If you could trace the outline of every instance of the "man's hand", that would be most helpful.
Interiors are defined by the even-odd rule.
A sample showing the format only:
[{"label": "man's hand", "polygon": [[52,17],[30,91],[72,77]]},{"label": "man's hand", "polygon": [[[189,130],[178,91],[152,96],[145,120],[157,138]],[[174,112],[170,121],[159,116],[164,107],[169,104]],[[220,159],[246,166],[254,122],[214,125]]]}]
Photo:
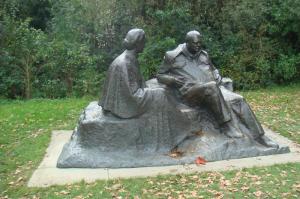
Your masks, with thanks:
[{"label": "man's hand", "polygon": [[174,82],[177,86],[181,86],[185,84],[185,78],[183,77],[172,77],[175,79],[173,80]]},{"label": "man's hand", "polygon": [[221,84],[222,78],[218,70],[216,68],[213,72],[214,77],[216,82],[217,82],[218,85]]}]

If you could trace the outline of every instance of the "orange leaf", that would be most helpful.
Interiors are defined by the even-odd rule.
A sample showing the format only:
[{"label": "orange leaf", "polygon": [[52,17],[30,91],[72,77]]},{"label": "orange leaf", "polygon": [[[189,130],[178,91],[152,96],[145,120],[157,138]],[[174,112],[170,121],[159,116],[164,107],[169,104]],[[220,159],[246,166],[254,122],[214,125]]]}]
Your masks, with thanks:
[{"label": "orange leaf", "polygon": [[197,166],[201,165],[205,165],[207,161],[203,158],[199,156],[200,157],[197,157],[195,161],[196,165],[199,165]]}]

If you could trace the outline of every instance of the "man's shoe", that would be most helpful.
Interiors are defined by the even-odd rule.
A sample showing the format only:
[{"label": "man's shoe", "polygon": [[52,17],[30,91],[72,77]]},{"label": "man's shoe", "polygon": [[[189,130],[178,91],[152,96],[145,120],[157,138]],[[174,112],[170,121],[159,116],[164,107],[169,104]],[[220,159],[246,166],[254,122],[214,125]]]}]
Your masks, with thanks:
[{"label": "man's shoe", "polygon": [[278,144],[274,142],[270,139],[264,135],[262,135],[262,136],[256,139],[256,141],[263,145],[267,147],[275,148],[279,148],[279,145]]}]

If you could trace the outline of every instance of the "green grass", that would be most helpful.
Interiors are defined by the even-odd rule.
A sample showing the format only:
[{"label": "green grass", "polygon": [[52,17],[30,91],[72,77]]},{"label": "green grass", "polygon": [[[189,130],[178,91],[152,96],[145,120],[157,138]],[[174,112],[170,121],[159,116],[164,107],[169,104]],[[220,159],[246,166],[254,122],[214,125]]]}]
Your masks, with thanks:
[{"label": "green grass", "polygon": [[280,87],[275,87],[256,91],[246,92],[242,92],[242,94],[247,100],[256,114],[261,123],[274,131],[279,133],[284,136],[300,144],[300,84],[294,84],[290,86]]},{"label": "green grass", "polygon": [[[88,184],[83,182],[65,186],[54,186],[47,188],[27,188],[26,185],[33,171],[40,163],[50,140],[51,131],[57,129],[73,129],[83,108],[94,99],[88,98],[72,99],[50,100],[40,99],[25,101],[16,101],[0,100],[0,198],[109,198],[121,196],[125,198],[205,198],[255,198],[259,197],[266,198],[300,198],[300,163],[294,163],[257,168],[246,169],[235,171],[198,173],[187,175],[161,176],[154,178],[122,179],[106,181],[99,181]],[[277,132],[300,144],[300,84],[286,87],[278,87],[248,92],[241,92],[250,104],[262,123]]]}]

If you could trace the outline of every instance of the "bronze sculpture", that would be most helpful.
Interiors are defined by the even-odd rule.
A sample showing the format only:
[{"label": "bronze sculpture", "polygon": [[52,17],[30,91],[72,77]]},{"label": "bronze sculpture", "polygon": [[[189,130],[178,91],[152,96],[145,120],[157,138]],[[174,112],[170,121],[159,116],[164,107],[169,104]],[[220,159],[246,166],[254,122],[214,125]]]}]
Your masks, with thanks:
[{"label": "bronze sculpture", "polygon": [[[156,166],[193,163],[196,157],[200,156],[209,161],[265,155],[289,152],[289,147],[279,146],[266,137],[261,126],[243,97],[230,91],[230,84],[226,83],[217,70],[212,64],[207,53],[200,48],[201,34],[196,31],[192,31],[187,34],[187,43],[178,46],[175,50],[167,52],[157,80],[153,79],[145,82],[140,72],[137,57],[144,47],[145,43],[145,32],[140,29],[131,29],[124,39],[125,51],[114,60],[108,70],[102,96],[99,102],[91,102],[82,113],[70,141],[65,145],[57,163],[57,167],[65,168],[74,167],[87,167],[91,168],[100,167],[118,168],[124,167]],[[169,154],[174,150],[183,156],[175,158]]]}]

